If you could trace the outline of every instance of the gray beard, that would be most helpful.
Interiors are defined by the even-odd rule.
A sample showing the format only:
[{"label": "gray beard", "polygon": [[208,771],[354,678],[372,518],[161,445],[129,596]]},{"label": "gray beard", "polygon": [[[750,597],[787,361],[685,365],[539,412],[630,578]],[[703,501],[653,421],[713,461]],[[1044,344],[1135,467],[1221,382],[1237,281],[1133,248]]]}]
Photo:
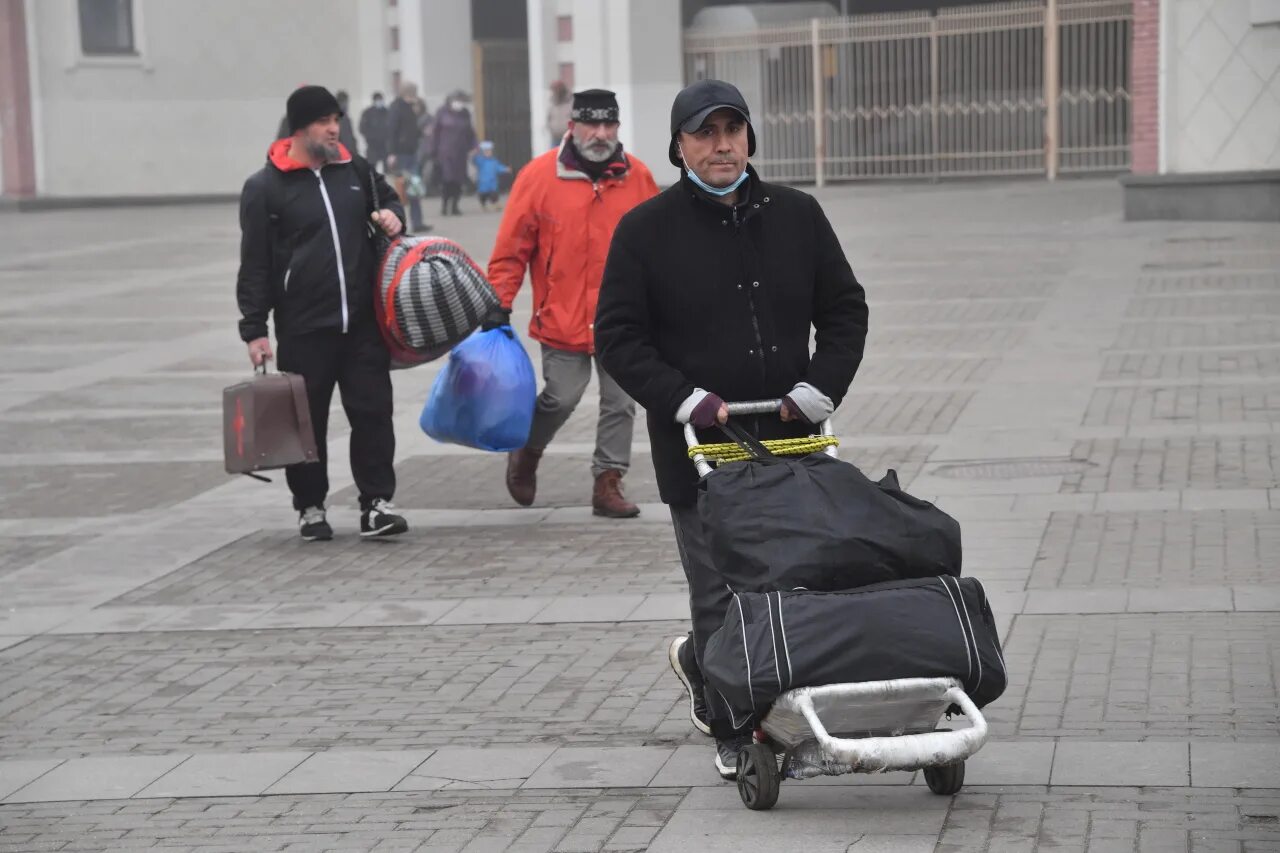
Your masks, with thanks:
[{"label": "gray beard", "polygon": [[617,149],[617,144],[615,143],[606,148],[597,148],[593,147],[585,148],[579,146],[579,154],[586,160],[593,163],[600,163],[608,161],[614,154]]},{"label": "gray beard", "polygon": [[313,159],[325,162],[332,162],[337,160],[341,155],[337,144],[328,145],[324,143],[315,142],[308,140],[305,145],[308,155]]}]

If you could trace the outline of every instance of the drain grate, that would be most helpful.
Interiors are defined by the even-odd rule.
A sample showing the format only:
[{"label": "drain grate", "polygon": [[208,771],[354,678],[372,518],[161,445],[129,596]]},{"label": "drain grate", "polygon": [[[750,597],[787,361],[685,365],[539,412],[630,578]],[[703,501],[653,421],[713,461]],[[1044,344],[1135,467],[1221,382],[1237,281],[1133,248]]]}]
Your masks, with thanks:
[{"label": "drain grate", "polygon": [[1067,458],[1020,458],[1016,459],[998,459],[942,464],[931,471],[933,475],[953,479],[982,480],[1003,480],[1064,475],[1078,473],[1094,467],[1095,463]]}]

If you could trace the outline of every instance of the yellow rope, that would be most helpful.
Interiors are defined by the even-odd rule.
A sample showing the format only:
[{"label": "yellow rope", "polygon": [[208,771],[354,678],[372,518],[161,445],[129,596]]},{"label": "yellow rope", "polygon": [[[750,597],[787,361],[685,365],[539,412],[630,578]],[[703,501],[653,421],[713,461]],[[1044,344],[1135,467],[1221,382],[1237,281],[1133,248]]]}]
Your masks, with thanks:
[{"label": "yellow rope", "polygon": [[[764,440],[760,442],[775,455],[788,455],[801,456],[825,450],[826,448],[839,445],[839,439],[832,436],[811,436],[802,438]],[[752,458],[749,453],[735,443],[696,444],[687,451],[690,459],[701,453],[708,461],[725,462],[743,461]]]}]

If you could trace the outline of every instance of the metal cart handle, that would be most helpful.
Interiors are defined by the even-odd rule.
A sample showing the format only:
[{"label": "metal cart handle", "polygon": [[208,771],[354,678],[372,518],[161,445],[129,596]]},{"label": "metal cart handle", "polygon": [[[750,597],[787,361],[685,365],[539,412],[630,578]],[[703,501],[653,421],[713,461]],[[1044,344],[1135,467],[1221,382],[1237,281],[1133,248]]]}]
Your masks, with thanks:
[{"label": "metal cart handle", "polygon": [[[768,400],[731,402],[725,404],[730,416],[735,416],[773,413],[780,411],[783,402],[781,398]],[[702,453],[693,456],[693,462],[700,476],[705,476],[712,472],[713,468]],[[699,444],[695,428],[690,424],[684,424],[684,436],[688,448],[693,448]],[[829,418],[818,424],[820,436],[830,436],[834,434]],[[833,445],[826,448],[824,452],[833,457],[837,457],[837,448]]]},{"label": "metal cart handle", "polygon": [[952,731],[935,731],[916,734],[849,739],[831,736],[815,711],[813,696],[850,701],[882,699],[897,687],[908,688],[924,680],[906,679],[896,682],[868,682],[831,685],[797,691],[795,705],[807,720],[825,756],[837,763],[865,771],[912,770],[964,760],[980,749],[987,739],[988,725],[983,715],[964,691],[953,682],[945,691],[945,698],[957,706],[971,722],[971,727]]}]

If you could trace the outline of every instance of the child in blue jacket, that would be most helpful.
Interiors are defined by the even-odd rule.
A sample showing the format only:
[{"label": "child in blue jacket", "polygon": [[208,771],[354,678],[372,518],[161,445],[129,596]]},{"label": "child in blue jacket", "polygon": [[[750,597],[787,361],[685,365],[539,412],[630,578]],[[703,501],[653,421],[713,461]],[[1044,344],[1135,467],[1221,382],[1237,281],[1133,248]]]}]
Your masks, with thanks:
[{"label": "child in blue jacket", "polygon": [[494,142],[486,140],[479,143],[479,150],[472,156],[472,162],[476,170],[476,179],[477,195],[483,210],[487,211],[489,202],[499,206],[499,177],[512,171],[510,167],[500,162],[494,155]]}]

